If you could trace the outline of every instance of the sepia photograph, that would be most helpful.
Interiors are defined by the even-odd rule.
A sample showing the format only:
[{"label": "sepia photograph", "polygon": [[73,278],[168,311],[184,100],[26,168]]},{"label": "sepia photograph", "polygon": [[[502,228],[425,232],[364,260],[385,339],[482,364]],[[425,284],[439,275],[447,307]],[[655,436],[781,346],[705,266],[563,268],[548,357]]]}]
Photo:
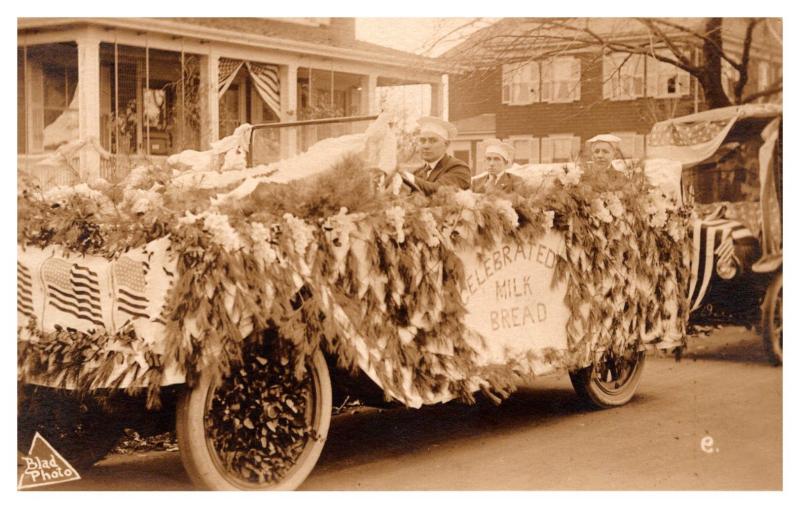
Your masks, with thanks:
[{"label": "sepia photograph", "polygon": [[493,492],[744,491],[785,494],[783,367],[783,17],[528,17],[534,8],[503,17],[370,17],[157,17],[47,17],[17,16],[16,333],[16,493],[23,499],[38,491],[489,491]]}]

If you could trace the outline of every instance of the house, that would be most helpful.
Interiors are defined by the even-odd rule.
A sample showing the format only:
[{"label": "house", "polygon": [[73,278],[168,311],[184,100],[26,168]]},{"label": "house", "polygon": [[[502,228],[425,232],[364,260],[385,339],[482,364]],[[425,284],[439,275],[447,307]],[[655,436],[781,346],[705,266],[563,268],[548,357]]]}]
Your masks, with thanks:
[{"label": "house", "polygon": [[[599,133],[613,133],[622,139],[622,150],[626,157],[642,158],[645,152],[646,135],[656,121],[704,110],[702,89],[687,72],[649,56],[605,52],[598,44],[579,43],[570,30],[545,37],[530,28],[544,25],[537,19],[505,18],[492,26],[476,32],[441,57],[463,66],[468,63],[472,71],[449,75],[449,118],[459,129],[459,138],[452,143],[453,152],[469,162],[476,174],[484,170],[482,138],[495,137],[507,140],[515,146],[515,158],[517,163],[545,163],[575,160],[587,139]],[[754,33],[749,70],[751,76],[743,95],[765,89],[782,77],[782,48],[774,33],[776,19],[760,24]],[[638,22],[623,18],[585,18],[569,21],[581,27],[588,26],[598,36],[628,42],[641,40],[647,33]],[[727,18],[723,25],[723,39],[726,50],[742,46],[744,20]],[[735,70],[723,59],[723,86],[730,97],[737,74]],[[679,26],[700,30],[703,26],[703,18],[674,20]],[[655,52],[666,52],[667,48],[654,47]],[[692,58],[700,58],[697,49]]]},{"label": "house", "polygon": [[[432,114],[441,114],[444,107],[443,66],[434,60],[355,39],[355,18],[19,18],[18,23],[18,168],[39,178],[47,185],[75,183],[79,178],[113,177],[144,161],[157,161],[185,149],[204,150],[243,123],[283,122],[336,116],[377,114],[376,91],[378,87],[424,83],[431,86]],[[282,132],[280,142],[281,157],[296,152],[297,136]]]}]

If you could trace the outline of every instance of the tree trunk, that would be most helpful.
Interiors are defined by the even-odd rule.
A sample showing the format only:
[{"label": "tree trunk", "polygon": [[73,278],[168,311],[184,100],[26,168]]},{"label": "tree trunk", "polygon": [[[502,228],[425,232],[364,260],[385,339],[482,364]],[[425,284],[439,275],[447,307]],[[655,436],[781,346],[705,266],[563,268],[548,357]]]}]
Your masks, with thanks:
[{"label": "tree trunk", "polygon": [[698,79],[703,89],[705,96],[705,102],[709,108],[716,108],[730,106],[731,102],[727,96],[722,86],[722,63],[721,59],[722,45],[722,18],[710,18],[706,24],[706,31],[707,37],[704,41],[703,46],[703,56],[704,70]]}]

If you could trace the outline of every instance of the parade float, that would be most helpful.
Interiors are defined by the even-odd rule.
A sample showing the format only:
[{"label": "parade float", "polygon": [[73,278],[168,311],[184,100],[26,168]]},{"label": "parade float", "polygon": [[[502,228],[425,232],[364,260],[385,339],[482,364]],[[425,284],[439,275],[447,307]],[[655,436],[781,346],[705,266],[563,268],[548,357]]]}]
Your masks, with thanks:
[{"label": "parade float", "polygon": [[404,190],[396,173],[396,145],[386,119],[381,116],[363,133],[322,140],[297,157],[247,168],[248,126],[243,126],[215,152],[174,155],[164,167],[138,167],[119,183],[97,180],[72,187],[43,190],[23,180],[18,195],[18,372],[20,387],[19,447],[25,450],[34,431],[41,432],[66,458],[86,466],[109,450],[98,427],[102,421],[119,430],[123,417],[100,417],[116,396],[142,399],[141,412],[162,409],[175,397],[174,422],[185,469],[198,487],[214,489],[295,489],[311,471],[324,445],[332,410],[331,370],[342,370],[379,388],[383,397],[413,408],[457,399],[473,403],[477,393],[499,402],[521,384],[553,372],[568,372],[579,396],[598,408],[627,404],[639,384],[646,350],[671,353],[685,345],[689,267],[688,212],[638,166],[625,171],[583,172],[578,164],[550,170],[546,182],[522,194],[482,193],[444,188],[430,197]]}]

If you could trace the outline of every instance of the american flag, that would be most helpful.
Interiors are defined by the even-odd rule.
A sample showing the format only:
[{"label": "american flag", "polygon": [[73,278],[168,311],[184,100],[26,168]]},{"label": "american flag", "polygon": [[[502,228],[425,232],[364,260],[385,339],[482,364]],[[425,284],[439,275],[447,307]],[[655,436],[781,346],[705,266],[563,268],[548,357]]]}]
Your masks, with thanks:
[{"label": "american flag", "polygon": [[696,145],[708,142],[718,134],[730,123],[726,120],[721,121],[704,121],[681,123],[671,123],[657,124],[649,135],[647,142],[649,146],[687,146]]},{"label": "american flag", "polygon": [[29,317],[33,317],[32,284],[30,271],[18,261],[17,266],[17,311]]},{"label": "american flag", "polygon": [[88,321],[100,327],[105,326],[102,319],[100,291],[98,275],[87,267],[74,263],[72,264],[62,259],[56,258],[50,258],[42,266],[42,273],[48,299],[48,304],[60,311],[71,315],[79,319]]},{"label": "american flag", "polygon": [[146,288],[145,276],[150,267],[146,261],[138,262],[124,256],[113,263],[113,271],[116,288],[116,306],[118,310],[135,318],[149,318],[147,311],[148,300],[145,294]]},{"label": "american flag", "polygon": [[243,64],[243,61],[234,59],[224,58],[225,57],[219,59],[218,64],[218,83],[219,91],[221,92],[227,88],[233,80]]},{"label": "american flag", "polygon": [[274,65],[254,62],[246,62],[247,68],[259,94],[264,101],[276,114],[280,114],[280,92],[278,67]]},{"label": "american flag", "polygon": [[751,232],[739,222],[727,219],[718,219],[714,220],[698,220],[693,224],[692,233],[693,246],[692,250],[691,273],[689,294],[690,310],[693,311],[699,308],[708,291],[709,284],[718,261],[728,262],[734,256],[734,247],[733,240],[753,236]]}]

